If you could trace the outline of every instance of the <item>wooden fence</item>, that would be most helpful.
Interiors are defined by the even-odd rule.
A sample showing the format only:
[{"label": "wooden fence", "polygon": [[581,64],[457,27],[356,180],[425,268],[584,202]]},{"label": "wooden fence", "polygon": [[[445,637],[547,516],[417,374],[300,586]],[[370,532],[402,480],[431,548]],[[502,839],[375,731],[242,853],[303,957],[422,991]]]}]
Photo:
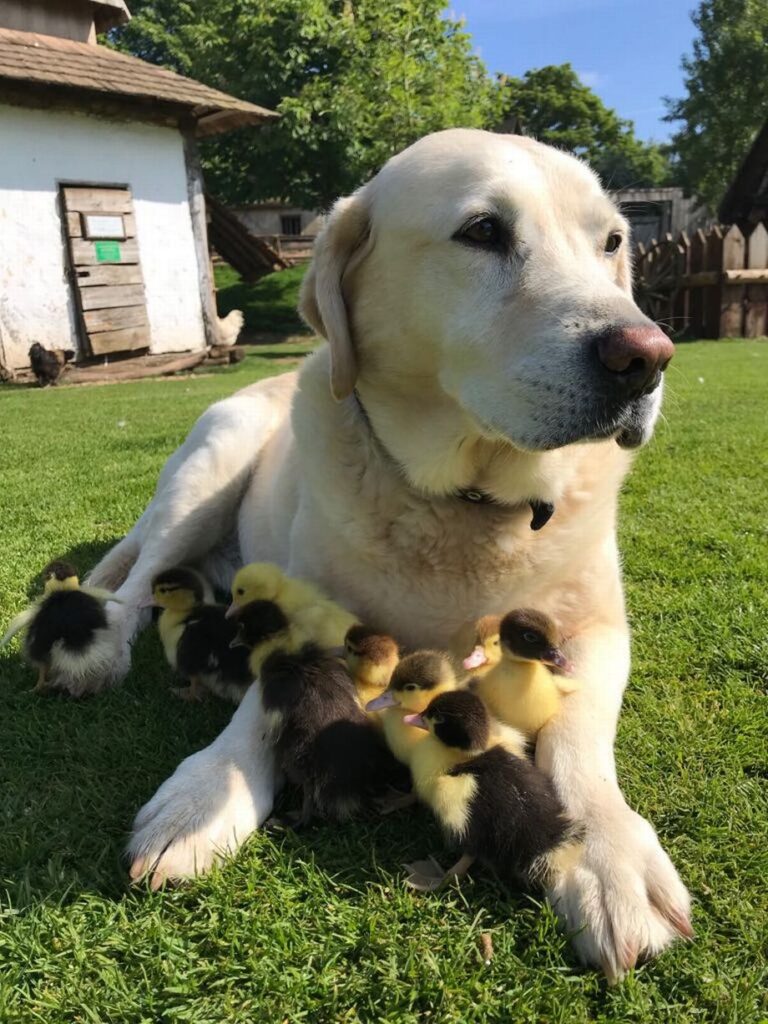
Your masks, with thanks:
[{"label": "wooden fence", "polygon": [[758,337],[768,334],[768,229],[761,223],[746,237],[736,225],[728,227],[715,226],[705,231],[699,230],[689,238],[685,233],[674,238],[670,235],[647,246],[639,244],[635,247],[635,296],[641,308],[670,332],[704,338],[737,337]]}]

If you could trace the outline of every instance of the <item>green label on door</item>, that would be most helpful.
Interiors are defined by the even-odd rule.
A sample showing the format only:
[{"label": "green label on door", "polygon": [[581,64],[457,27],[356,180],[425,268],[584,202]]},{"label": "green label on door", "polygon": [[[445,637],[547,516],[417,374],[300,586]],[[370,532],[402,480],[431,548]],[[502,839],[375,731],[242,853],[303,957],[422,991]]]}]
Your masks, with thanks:
[{"label": "green label on door", "polygon": [[119,243],[114,241],[97,241],[94,243],[97,262],[119,262],[121,258],[121,249]]}]

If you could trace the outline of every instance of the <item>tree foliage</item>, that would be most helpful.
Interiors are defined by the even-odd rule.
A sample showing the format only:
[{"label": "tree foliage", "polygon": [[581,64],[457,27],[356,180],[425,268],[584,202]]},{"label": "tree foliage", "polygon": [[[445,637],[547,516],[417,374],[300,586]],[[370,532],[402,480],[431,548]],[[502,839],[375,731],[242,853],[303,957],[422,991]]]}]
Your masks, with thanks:
[{"label": "tree foliage", "polygon": [[652,186],[669,183],[669,163],[661,146],[642,142],[635,136],[632,122],[620,118],[614,110],[606,106],[593,90],[583,84],[570,64],[552,65],[529,71],[521,78],[502,79],[501,107],[508,118],[517,118],[526,134],[583,157],[601,176],[606,186],[611,188]]},{"label": "tree foliage", "polygon": [[203,159],[210,188],[231,203],[279,197],[309,208],[324,207],[365,180],[393,154],[427,132],[458,125],[482,127],[492,121],[496,91],[461,24],[443,17],[444,0],[244,0],[131,0],[132,22],[111,35],[114,46],[279,112],[283,118],[276,124],[238,131],[203,143]]},{"label": "tree foliage", "polygon": [[717,207],[756,135],[765,120],[768,107],[768,0],[703,0],[691,17],[699,33],[693,44],[693,53],[682,60],[687,95],[680,99],[668,99],[668,121],[683,123],[672,139],[677,177],[713,210]]}]

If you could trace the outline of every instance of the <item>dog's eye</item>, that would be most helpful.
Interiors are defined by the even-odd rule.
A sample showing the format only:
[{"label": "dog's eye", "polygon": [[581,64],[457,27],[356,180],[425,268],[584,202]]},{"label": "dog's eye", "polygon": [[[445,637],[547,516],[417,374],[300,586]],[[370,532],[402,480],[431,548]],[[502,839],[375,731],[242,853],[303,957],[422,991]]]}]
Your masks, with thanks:
[{"label": "dog's eye", "polygon": [[500,248],[504,240],[504,230],[499,220],[495,217],[485,216],[472,221],[461,229],[453,238],[469,244],[486,248]]},{"label": "dog's eye", "polygon": [[604,250],[606,254],[613,254],[619,249],[623,241],[623,238],[620,232],[612,232],[607,237]]}]

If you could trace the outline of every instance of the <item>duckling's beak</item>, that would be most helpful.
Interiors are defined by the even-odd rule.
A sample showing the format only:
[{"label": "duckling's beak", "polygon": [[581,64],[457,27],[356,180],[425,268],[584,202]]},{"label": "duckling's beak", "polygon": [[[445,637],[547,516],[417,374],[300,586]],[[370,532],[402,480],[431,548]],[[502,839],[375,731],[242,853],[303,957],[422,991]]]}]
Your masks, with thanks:
[{"label": "duckling's beak", "polygon": [[409,725],[428,731],[429,727],[425,719],[418,713],[413,714],[408,714],[403,717],[403,722]]},{"label": "duckling's beak", "polygon": [[232,649],[239,647],[243,647],[247,646],[247,645],[241,631],[239,631],[235,636],[229,643],[229,648]]},{"label": "duckling's beak", "polygon": [[368,702],[365,708],[366,711],[374,711],[381,710],[395,706],[399,703],[392,692],[387,689],[384,693]]},{"label": "duckling's beak", "polygon": [[463,667],[467,670],[471,670],[487,664],[488,660],[487,656],[484,650],[481,646],[476,646],[470,655],[463,660]]},{"label": "duckling's beak", "polygon": [[565,675],[571,675],[574,670],[574,666],[563,654],[558,648],[552,648],[543,652],[541,660],[545,665],[556,668]]},{"label": "duckling's beak", "polygon": [[237,615],[239,608],[233,601],[227,609],[225,613],[225,618],[230,619]]}]

